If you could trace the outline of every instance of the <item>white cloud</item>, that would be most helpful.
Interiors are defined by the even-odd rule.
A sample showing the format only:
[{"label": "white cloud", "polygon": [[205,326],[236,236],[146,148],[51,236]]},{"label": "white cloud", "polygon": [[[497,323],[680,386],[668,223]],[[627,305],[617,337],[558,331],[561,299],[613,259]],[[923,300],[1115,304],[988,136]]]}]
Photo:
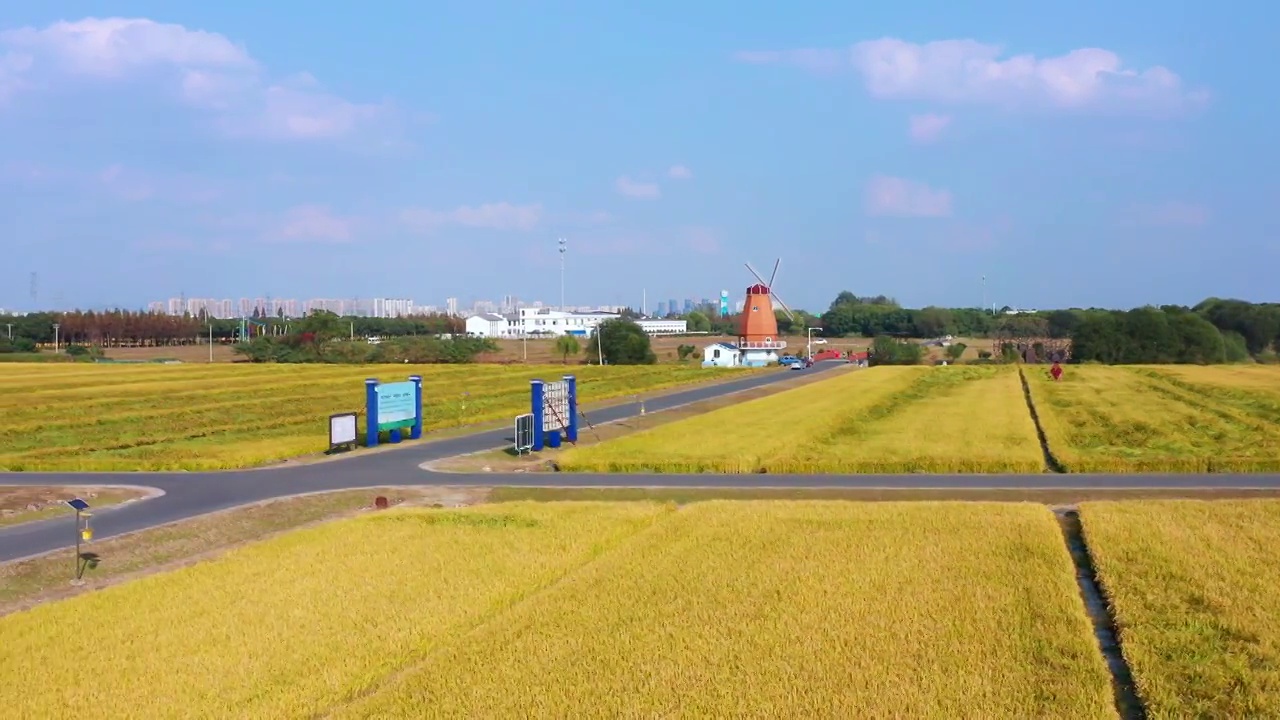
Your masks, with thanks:
[{"label": "white cloud", "polygon": [[1139,224],[1160,227],[1201,227],[1209,223],[1210,215],[1210,210],[1202,204],[1179,202],[1168,202],[1159,204],[1145,205],[1137,205],[1131,208],[1130,213],[1131,218]]},{"label": "white cloud", "polygon": [[877,175],[870,180],[865,191],[865,206],[868,214],[874,216],[925,217],[946,217],[952,214],[952,196],[949,190],[932,188],[925,184],[889,176]]},{"label": "white cloud", "polygon": [[911,116],[909,120],[909,136],[918,143],[929,143],[935,141],[950,124],[952,118],[948,115],[926,114]]},{"label": "white cloud", "polygon": [[1060,109],[1111,111],[1157,111],[1182,109],[1203,104],[1208,98],[1207,91],[1187,89],[1179,76],[1161,65],[1142,69],[1126,68],[1116,53],[1100,48],[1080,48],[1058,56],[1041,58],[1028,54],[1005,57],[1003,47],[970,40],[947,40],[918,44],[890,37],[858,43],[845,50],[810,49],[737,53],[737,60],[755,64],[786,64],[818,72],[849,68],[862,75],[867,91],[876,98],[993,105],[1008,108],[1043,106]]},{"label": "white cloud", "polygon": [[691,179],[693,175],[692,171],[684,165],[677,164],[668,169],[668,177],[675,179]]},{"label": "white cloud", "polygon": [[388,119],[391,109],[384,104],[358,104],[327,92],[307,74],[282,82],[271,82],[260,65],[244,47],[219,34],[138,18],[87,18],[73,22],[56,22],[42,29],[27,27],[0,32],[0,99],[28,88],[55,88],[72,80],[103,84],[139,83],[146,86],[168,88],[180,103],[212,114],[217,127],[233,136],[305,140],[343,137],[377,121]]},{"label": "white cloud", "polygon": [[621,194],[628,197],[640,199],[653,199],[658,198],[661,194],[659,186],[655,183],[648,183],[635,181],[626,176],[621,176],[615,182],[616,190]]},{"label": "white cloud", "polygon": [[300,205],[287,211],[283,220],[275,230],[269,234],[269,239],[288,242],[317,242],[344,243],[352,240],[354,219],[335,216],[328,207],[321,205]]},{"label": "white cloud", "polygon": [[409,208],[401,211],[400,220],[410,228],[422,232],[428,232],[449,226],[480,229],[529,231],[538,226],[544,216],[541,204],[515,205],[505,202],[471,206],[463,206],[447,211],[443,211],[420,208]]}]

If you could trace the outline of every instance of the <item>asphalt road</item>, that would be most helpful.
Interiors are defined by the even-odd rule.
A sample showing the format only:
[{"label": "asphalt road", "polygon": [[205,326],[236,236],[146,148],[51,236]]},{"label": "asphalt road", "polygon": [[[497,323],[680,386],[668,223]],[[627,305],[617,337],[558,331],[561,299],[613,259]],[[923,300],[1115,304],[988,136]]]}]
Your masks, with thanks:
[{"label": "asphalt road", "polygon": [[[263,500],[312,492],[403,485],[479,486],[652,487],[770,487],[932,489],[1094,489],[1163,488],[1280,489],[1280,474],[1272,475],[847,475],[579,474],[494,474],[433,473],[419,468],[426,461],[510,445],[512,431],[504,429],[368,452],[312,464],[241,471],[156,473],[152,472],[84,473],[0,473],[0,485],[111,485],[153,488],[164,493],[150,499],[94,511],[95,539],[107,538]],[[74,529],[66,518],[18,524],[0,530],[0,563],[65,547],[74,543]],[[646,412],[655,412],[748,389],[793,380],[846,366],[844,362],[822,362],[805,371],[781,370],[729,383],[691,388],[645,401]],[[639,404],[632,403],[590,411],[587,418],[598,425],[639,415]]]}]

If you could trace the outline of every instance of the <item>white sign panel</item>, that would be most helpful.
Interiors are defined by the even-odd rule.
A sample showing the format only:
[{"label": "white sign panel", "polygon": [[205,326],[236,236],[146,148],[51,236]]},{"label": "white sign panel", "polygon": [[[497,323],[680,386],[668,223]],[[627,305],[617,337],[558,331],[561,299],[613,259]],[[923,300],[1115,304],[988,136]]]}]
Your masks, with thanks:
[{"label": "white sign panel", "polygon": [[331,415],[329,422],[330,445],[334,446],[355,443],[357,439],[357,417],[355,413]]},{"label": "white sign panel", "polygon": [[543,419],[543,431],[549,431],[567,429],[569,422],[569,408],[568,383],[563,381],[545,383],[543,401],[544,406]]}]

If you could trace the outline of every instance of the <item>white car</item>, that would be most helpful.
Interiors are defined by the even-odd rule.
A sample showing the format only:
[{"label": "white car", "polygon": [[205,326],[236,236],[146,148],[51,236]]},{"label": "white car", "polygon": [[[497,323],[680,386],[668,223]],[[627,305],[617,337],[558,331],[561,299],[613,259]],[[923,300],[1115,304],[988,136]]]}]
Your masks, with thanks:
[{"label": "white car", "polygon": [[812,340],[813,344],[818,345],[823,345],[827,344],[827,340],[820,338]]}]

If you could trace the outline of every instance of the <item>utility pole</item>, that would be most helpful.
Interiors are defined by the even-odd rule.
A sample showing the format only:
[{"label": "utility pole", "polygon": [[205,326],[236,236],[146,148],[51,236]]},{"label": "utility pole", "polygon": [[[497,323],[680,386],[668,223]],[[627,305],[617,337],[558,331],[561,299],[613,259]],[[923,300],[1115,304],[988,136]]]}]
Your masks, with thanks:
[{"label": "utility pole", "polygon": [[213,350],[213,333],[212,318],[210,318],[208,328],[209,332],[208,339],[208,359],[209,363],[214,363]]},{"label": "utility pole", "polygon": [[560,258],[560,311],[565,312],[565,265],[566,239],[560,238],[558,241],[558,250]]},{"label": "utility pole", "polygon": [[59,352],[59,333],[60,323],[53,323],[54,334],[55,344],[55,353]]},{"label": "utility pole", "polygon": [[984,273],[982,276],[982,307],[985,309],[987,305],[986,281],[986,277]]},{"label": "utility pole", "polygon": [[12,331],[13,323],[6,323],[7,331],[7,336],[8,340],[12,341]]}]

